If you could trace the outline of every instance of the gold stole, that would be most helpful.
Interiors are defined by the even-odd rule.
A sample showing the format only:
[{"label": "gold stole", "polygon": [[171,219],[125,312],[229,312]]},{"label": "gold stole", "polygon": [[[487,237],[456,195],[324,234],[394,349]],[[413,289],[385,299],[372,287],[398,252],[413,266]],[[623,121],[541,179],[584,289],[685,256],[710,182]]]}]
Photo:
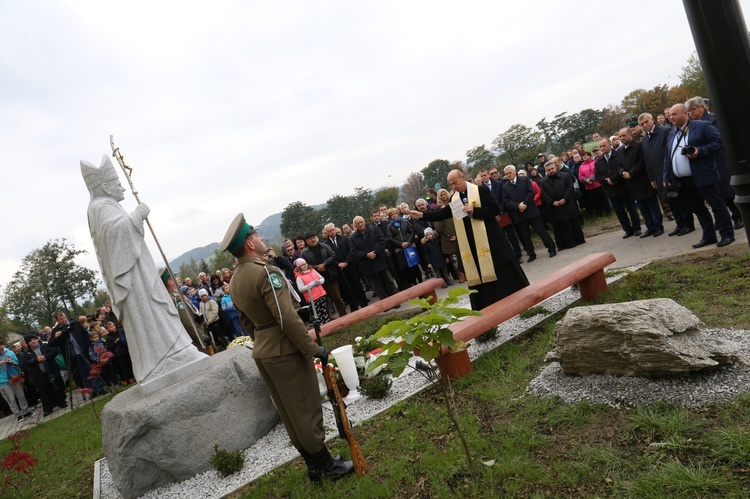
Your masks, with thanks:
[{"label": "gold stole", "polygon": [[[469,286],[473,286],[497,280],[484,221],[470,218],[479,264],[479,271],[477,268],[472,254],[463,220],[455,220],[455,228],[458,241],[460,254]],[[481,207],[481,203],[478,186],[467,182],[467,190],[468,202],[474,207]],[[454,192],[453,200],[460,199],[460,193]]]}]

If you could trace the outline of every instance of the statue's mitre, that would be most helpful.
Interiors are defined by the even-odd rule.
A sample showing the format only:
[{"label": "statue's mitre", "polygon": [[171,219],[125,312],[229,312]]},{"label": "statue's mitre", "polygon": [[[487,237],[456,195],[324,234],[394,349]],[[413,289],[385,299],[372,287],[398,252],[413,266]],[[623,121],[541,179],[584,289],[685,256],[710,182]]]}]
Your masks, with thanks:
[{"label": "statue's mitre", "polygon": [[90,191],[104,183],[119,179],[118,178],[118,174],[108,156],[104,154],[100,167],[96,167],[92,164],[84,160],[80,161],[81,172],[88,189]]}]

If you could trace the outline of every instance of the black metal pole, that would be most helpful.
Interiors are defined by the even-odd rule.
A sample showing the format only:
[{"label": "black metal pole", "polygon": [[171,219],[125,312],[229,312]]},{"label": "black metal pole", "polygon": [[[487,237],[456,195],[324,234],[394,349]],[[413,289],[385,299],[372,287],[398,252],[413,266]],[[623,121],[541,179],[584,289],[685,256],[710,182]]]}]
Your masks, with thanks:
[{"label": "black metal pole", "polygon": [[731,184],[736,194],[735,203],[739,208],[745,223],[745,230],[750,244],[750,166],[750,99],[747,94],[750,89],[750,39],[742,11],[738,0],[683,0],[688,20],[706,81],[711,95],[711,106],[716,109],[724,143],[731,162]]}]

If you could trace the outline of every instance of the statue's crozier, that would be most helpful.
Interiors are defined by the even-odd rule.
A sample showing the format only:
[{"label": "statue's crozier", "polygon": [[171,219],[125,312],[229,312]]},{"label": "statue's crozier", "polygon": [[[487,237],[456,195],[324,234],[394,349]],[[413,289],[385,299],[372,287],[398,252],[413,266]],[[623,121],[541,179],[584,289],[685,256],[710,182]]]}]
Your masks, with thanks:
[{"label": "statue's crozier", "polygon": [[104,281],[113,303],[117,316],[121,318],[126,334],[135,377],[146,394],[164,388],[210,366],[210,359],[193,346],[180,321],[177,311],[158,274],[152,257],[145,243],[143,222],[148,214],[148,207],[142,203],[130,214],[118,203],[124,199],[124,189],[109,158],[105,155],[99,168],[81,160],[81,172],[91,196],[88,212],[89,227]]}]

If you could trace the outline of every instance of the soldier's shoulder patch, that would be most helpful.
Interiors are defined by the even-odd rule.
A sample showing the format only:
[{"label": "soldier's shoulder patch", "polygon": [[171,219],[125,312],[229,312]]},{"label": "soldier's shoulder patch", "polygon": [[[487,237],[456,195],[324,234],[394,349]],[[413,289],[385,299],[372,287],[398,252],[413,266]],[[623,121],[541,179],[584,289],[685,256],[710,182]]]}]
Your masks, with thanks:
[{"label": "soldier's shoulder patch", "polygon": [[185,306],[182,301],[178,301],[180,302],[177,302],[177,308],[179,311],[183,311],[185,310]]},{"label": "soldier's shoulder patch", "polygon": [[270,273],[272,274],[269,274],[269,281],[272,286],[276,289],[280,289],[283,287],[283,283],[281,278],[279,274],[274,273]]}]

